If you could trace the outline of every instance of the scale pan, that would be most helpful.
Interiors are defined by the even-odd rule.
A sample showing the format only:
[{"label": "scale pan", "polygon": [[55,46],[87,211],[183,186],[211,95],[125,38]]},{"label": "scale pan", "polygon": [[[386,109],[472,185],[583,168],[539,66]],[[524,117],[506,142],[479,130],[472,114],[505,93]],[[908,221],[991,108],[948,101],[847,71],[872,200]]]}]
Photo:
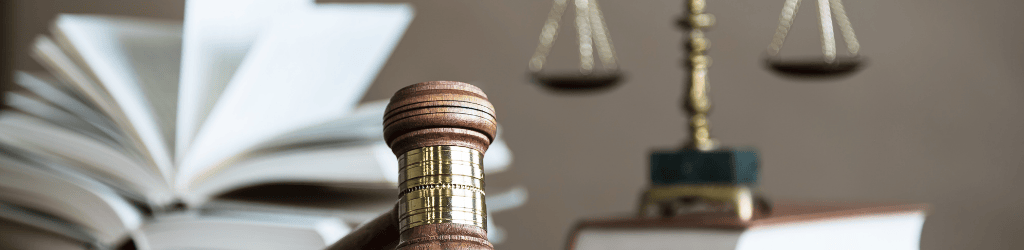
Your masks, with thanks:
[{"label": "scale pan", "polygon": [[806,58],[782,60],[777,58],[770,58],[766,59],[767,65],[774,71],[782,75],[796,77],[816,78],[827,77],[844,76],[859,70],[866,60],[861,57],[837,57],[835,61],[831,63],[825,62],[822,58]]},{"label": "scale pan", "polygon": [[531,76],[534,82],[539,84],[547,88],[558,91],[572,92],[591,91],[605,89],[617,85],[624,77],[622,73],[618,71],[606,72],[586,74],[578,73],[532,73]]}]

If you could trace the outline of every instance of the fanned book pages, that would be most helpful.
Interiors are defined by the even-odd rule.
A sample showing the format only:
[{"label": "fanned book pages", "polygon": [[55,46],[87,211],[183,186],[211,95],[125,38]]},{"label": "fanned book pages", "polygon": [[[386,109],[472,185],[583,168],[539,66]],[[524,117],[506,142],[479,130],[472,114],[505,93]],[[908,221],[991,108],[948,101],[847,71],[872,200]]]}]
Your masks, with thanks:
[{"label": "fanned book pages", "polygon": [[62,220],[45,215],[34,211],[6,203],[0,201],[0,232],[4,235],[0,239],[0,249],[50,249],[55,250],[74,249],[78,250],[95,249],[99,247],[92,239],[90,235],[80,227]]},{"label": "fanned book pages", "polygon": [[[184,22],[96,15],[63,14],[54,19],[50,34],[38,36],[28,52],[45,68],[45,72],[15,72],[17,90],[4,93],[7,107],[0,115],[0,224],[32,227],[23,234],[59,238],[84,244],[89,248],[115,248],[129,243],[140,249],[317,249],[329,245],[351,228],[394,206],[398,177],[397,160],[382,138],[382,119],[387,100],[359,103],[413,18],[413,8],[406,4],[316,4],[311,0],[260,1],[240,0],[186,1]],[[226,198],[226,194],[251,192],[254,186],[307,186],[323,191],[317,199],[298,203],[287,199],[302,194],[280,190],[237,198]],[[485,156],[485,173],[503,172],[511,163],[511,152],[499,136]],[[514,208],[526,201],[524,188],[500,188],[489,194],[492,211]],[[494,228],[492,238],[502,238],[500,228]]]}]

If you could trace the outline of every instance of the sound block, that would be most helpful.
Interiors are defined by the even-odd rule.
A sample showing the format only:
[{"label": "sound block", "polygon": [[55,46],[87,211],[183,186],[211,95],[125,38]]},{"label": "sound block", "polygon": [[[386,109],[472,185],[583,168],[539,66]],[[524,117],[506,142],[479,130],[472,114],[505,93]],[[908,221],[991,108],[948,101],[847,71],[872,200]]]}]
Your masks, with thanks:
[{"label": "sound block", "polygon": [[757,151],[753,148],[728,148],[712,151],[701,151],[693,149],[685,149],[677,151],[656,151],[651,154],[651,180],[653,186],[670,185],[705,185],[709,184],[730,185],[739,185],[752,186],[757,183],[758,177],[759,163]]}]

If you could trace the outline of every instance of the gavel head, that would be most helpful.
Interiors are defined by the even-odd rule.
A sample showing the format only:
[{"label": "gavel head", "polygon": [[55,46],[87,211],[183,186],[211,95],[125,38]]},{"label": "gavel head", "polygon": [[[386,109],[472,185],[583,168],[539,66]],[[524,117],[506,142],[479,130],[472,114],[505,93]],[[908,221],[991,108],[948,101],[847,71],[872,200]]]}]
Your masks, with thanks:
[{"label": "gavel head", "polygon": [[400,189],[398,207],[400,238],[398,249],[493,249],[486,237],[486,206],[484,201],[483,154],[496,136],[497,128],[494,109],[483,92],[477,87],[461,82],[435,81],[415,84],[399,90],[392,98],[384,114],[384,138],[398,158]]},{"label": "gavel head", "polygon": [[497,131],[497,126],[494,108],[480,89],[472,85],[460,82],[446,81],[433,81],[414,84],[397,91],[391,99],[384,116],[384,132],[385,140],[397,156],[414,149],[429,146],[445,145],[467,147],[483,153],[494,139]]}]

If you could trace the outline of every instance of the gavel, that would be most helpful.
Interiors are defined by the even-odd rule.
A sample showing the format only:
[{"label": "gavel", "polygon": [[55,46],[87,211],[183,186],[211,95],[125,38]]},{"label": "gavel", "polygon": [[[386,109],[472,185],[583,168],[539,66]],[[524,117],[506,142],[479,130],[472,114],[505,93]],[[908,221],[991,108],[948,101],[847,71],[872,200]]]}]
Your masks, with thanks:
[{"label": "gavel", "polygon": [[483,164],[484,153],[495,138],[497,130],[494,109],[481,89],[469,84],[449,81],[434,81],[414,84],[398,90],[390,100],[384,115],[384,138],[399,161],[399,198],[394,209],[362,225],[327,249],[332,250],[377,249],[426,250],[452,249],[457,250],[492,250],[494,246],[487,240]]}]

